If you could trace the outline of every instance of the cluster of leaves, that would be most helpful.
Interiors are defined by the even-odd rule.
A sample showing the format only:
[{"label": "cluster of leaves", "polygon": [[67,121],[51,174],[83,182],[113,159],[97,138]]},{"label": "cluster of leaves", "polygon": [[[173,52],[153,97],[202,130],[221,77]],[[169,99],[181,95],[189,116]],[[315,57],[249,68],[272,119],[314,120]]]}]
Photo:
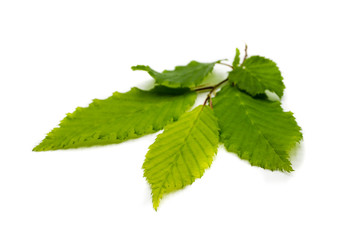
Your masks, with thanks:
[{"label": "cluster of leaves", "polygon": [[[289,153],[302,138],[301,130],[291,112],[284,112],[279,101],[269,101],[265,91],[275,92],[281,100],[284,89],[283,79],[277,65],[269,59],[259,56],[247,57],[247,50],[241,64],[240,53],[236,48],[236,54],[232,65],[218,61],[209,63],[191,62],[185,66],[179,66],[170,71],[157,72],[148,66],[140,65],[132,67],[133,70],[142,70],[148,72],[155,80],[155,87],[148,91],[132,88],[129,92],[123,93],[116,92],[110,97],[104,100],[95,99],[87,108],[78,108],[63,119],[58,127],[53,129],[40,144],[35,147],[33,151],[42,151],[83,147],[116,143],[148,134],[164,129],[163,133],[158,135],[155,142],[150,146],[143,165],[144,175],[151,186],[153,206],[156,210],[163,195],[191,184],[204,174],[205,169],[209,168],[217,151],[219,143],[223,143],[227,150],[235,153],[241,158],[249,161],[251,165],[258,166],[268,170],[292,171]],[[227,78],[213,86],[201,86],[216,64],[224,64],[231,68]],[[210,91],[204,103],[187,112],[194,103],[198,92]]]}]

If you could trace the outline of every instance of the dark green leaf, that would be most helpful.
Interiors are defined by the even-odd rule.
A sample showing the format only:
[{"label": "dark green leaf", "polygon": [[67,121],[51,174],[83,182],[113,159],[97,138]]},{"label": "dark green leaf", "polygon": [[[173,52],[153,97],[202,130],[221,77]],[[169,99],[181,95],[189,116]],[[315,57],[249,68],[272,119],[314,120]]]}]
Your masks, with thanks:
[{"label": "dark green leaf", "polygon": [[285,88],[283,82],[283,78],[280,71],[277,66],[272,60],[259,56],[253,56],[248,58],[238,67],[229,73],[229,82],[234,84],[240,89],[245,91],[253,96],[258,94],[265,93],[265,90],[269,90],[276,93],[280,98],[283,96],[283,92]]},{"label": "dark green leaf", "polygon": [[281,107],[279,102],[274,102],[253,98],[246,93],[240,91],[234,87],[229,85],[222,88],[213,101],[214,105],[214,110],[219,122],[221,134],[220,138],[228,151],[237,153],[240,158],[249,160],[252,165],[258,166],[267,169],[285,171],[289,172],[293,170],[289,158],[289,153],[293,148],[302,138],[301,129],[297,124],[291,112],[284,112]]},{"label": "dark green leaf", "polygon": [[173,70],[166,70],[161,73],[154,70],[148,66],[141,65],[133,66],[132,69],[135,70],[142,70],[148,72],[150,76],[152,76],[157,84],[173,88],[190,88],[198,86],[202,83],[207,75],[211,73],[216,63],[219,63],[220,61],[209,63],[202,63],[195,61],[191,61],[188,65],[184,66],[178,66]]}]

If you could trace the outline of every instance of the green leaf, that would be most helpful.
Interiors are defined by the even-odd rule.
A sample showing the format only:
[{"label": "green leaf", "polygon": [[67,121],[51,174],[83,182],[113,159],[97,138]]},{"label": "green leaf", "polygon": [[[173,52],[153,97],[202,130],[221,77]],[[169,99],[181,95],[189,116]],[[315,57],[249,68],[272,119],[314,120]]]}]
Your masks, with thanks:
[{"label": "green leaf", "polygon": [[248,58],[238,67],[229,73],[229,82],[234,84],[240,89],[245,91],[251,95],[254,96],[258,94],[265,93],[265,90],[269,90],[276,93],[281,99],[285,86],[283,82],[283,78],[280,71],[277,66],[272,60],[259,56],[253,56]]},{"label": "green leaf", "polygon": [[240,62],[240,52],[238,48],[236,48],[236,52],[232,65],[235,69],[236,66],[237,68]]},{"label": "green leaf", "polygon": [[178,119],[194,102],[197,94],[186,89],[170,89],[159,86],[149,91],[146,91],[135,88],[126,93],[115,92],[112,96],[104,100],[95,99],[87,108],[78,107],[75,112],[67,115],[61,122],[59,127],[53,129],[40,144],[33,149],[35,151],[41,151],[72,148],[82,147],[96,145],[102,145],[121,142],[160,130],[168,123]]},{"label": "green leaf", "polygon": [[301,129],[297,124],[291,112],[284,112],[281,107],[279,102],[272,102],[260,99],[255,99],[245,93],[240,91],[234,87],[227,85],[221,89],[221,90],[213,100],[214,110],[219,122],[221,134],[220,138],[228,151],[237,153],[240,158],[249,160],[250,164],[267,169],[285,171],[289,172],[293,170],[289,158],[289,154],[291,150],[302,138]]},{"label": "green leaf", "polygon": [[196,178],[200,178],[203,174],[206,168],[210,167],[218,146],[219,134],[218,124],[212,109],[207,106],[199,106],[190,112],[186,113],[176,122],[166,126],[163,133],[158,136],[154,144],[151,145],[147,154],[146,159],[143,165],[144,175],[151,186],[152,191],[153,207],[156,210],[163,195],[186,186],[194,182]]},{"label": "green leaf", "polygon": [[148,66],[141,65],[133,66],[131,70],[142,70],[148,72],[150,76],[152,76],[157,84],[173,88],[180,88],[178,87],[186,88],[190,88],[195,87],[201,84],[207,75],[211,73],[216,63],[219,63],[220,61],[209,63],[202,63],[195,61],[191,61],[188,65],[184,66],[178,66],[173,70],[166,70],[161,73],[154,70]]}]

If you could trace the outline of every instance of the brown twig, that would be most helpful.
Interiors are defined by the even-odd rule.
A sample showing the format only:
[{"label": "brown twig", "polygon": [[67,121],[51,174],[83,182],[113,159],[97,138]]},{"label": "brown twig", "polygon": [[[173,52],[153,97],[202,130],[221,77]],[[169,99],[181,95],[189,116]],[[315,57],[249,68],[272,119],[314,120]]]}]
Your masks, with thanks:
[{"label": "brown twig", "polygon": [[219,62],[218,64],[219,64],[230,67],[230,68],[234,69],[234,67],[233,66],[226,63]]},{"label": "brown twig", "polygon": [[213,107],[211,96],[216,89],[224,83],[228,81],[228,78],[224,80],[213,86],[207,87],[196,89],[194,90],[196,91],[200,91],[204,90],[211,89],[206,98],[203,104],[204,107],[209,100],[209,104],[212,109]]},{"label": "brown twig", "polygon": [[247,58],[248,56],[247,52],[248,48],[247,44],[245,42],[245,53],[241,66]]}]

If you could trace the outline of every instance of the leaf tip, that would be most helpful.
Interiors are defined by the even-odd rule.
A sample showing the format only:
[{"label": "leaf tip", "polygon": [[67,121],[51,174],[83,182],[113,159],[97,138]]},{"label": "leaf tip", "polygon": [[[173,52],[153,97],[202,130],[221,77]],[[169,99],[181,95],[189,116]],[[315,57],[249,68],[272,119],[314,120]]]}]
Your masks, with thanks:
[{"label": "leaf tip", "polygon": [[289,160],[289,164],[286,165],[280,169],[277,170],[281,170],[279,171],[286,173],[290,173],[294,171],[294,170],[291,165],[290,161]]},{"label": "leaf tip", "polygon": [[147,71],[149,68],[149,66],[141,65],[135,65],[137,66],[133,66],[130,68],[134,71],[139,70]]},{"label": "leaf tip", "polygon": [[31,150],[34,152],[39,152],[40,150],[39,151],[38,146],[35,147]]},{"label": "leaf tip", "polygon": [[46,150],[42,145],[42,143],[41,143],[37,145],[32,149],[33,152],[37,152],[46,151]]},{"label": "leaf tip", "polygon": [[157,212],[159,205],[160,199],[158,198],[154,198],[154,195],[153,198],[153,207],[156,212]]}]

